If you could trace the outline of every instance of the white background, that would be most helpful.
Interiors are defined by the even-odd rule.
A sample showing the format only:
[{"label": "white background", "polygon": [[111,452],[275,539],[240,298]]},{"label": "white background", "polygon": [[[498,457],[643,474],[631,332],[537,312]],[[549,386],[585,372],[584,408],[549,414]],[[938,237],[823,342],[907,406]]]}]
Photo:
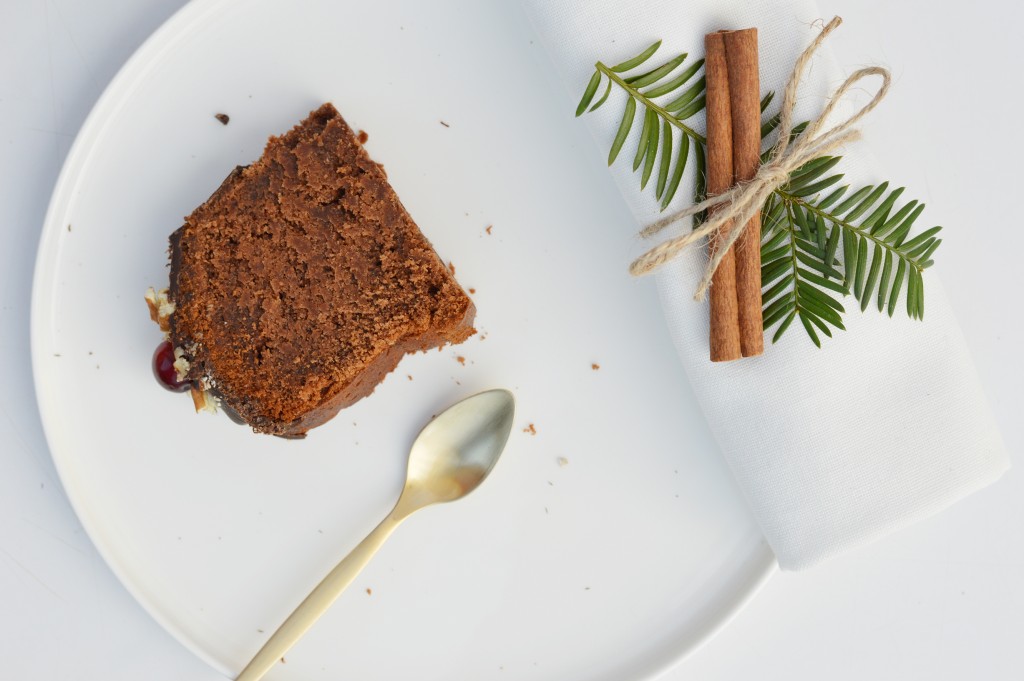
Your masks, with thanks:
[{"label": "white background", "polygon": [[[0,11],[0,339],[0,643],[5,679],[216,680],[221,678],[172,639],[132,600],[95,552],[64,497],[45,444],[35,404],[29,360],[29,295],[36,245],[49,194],[74,135],[105,85],[140,42],[182,4],[181,0],[1,0]],[[847,24],[830,41],[845,67],[878,62],[893,69],[897,85],[867,127],[872,149],[892,177],[924,200],[947,227],[938,265],[1013,457],[1023,444],[1022,407],[1020,254],[1024,252],[1024,229],[1014,205],[1020,194],[1023,158],[1020,27],[1024,8],[1013,2],[964,3],[819,0],[824,17],[841,12]],[[806,573],[777,575],[721,634],[663,678],[726,679],[1021,679],[1024,667],[1024,477],[1014,469],[1002,481],[931,520]]]}]

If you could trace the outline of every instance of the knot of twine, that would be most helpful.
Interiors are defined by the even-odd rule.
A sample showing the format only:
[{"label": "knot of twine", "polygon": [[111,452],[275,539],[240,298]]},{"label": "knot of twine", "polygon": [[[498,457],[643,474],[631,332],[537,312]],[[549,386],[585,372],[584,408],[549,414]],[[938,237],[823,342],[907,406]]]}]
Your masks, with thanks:
[{"label": "knot of twine", "polygon": [[[630,266],[630,273],[635,276],[647,275],[677,257],[682,251],[704,238],[722,231],[694,296],[695,300],[702,300],[723,257],[740,236],[750,220],[761,208],[774,191],[788,182],[792,173],[814,159],[819,158],[860,137],[860,131],[853,127],[886,96],[891,82],[891,73],[883,67],[867,67],[854,72],[831,96],[822,113],[807,125],[806,129],[792,140],[793,113],[801,79],[814,53],[830,33],[842,23],[838,15],[830,21],[796,61],[785,89],[780,114],[779,137],[768,161],[760,167],[754,178],[692,206],[665,217],[641,230],[641,236],[650,237],[686,219],[711,208],[718,208],[707,221],[689,233],[666,240],[636,259]],[[882,77],[882,85],[868,103],[845,120],[822,132],[825,123],[842,97],[860,80],[873,75]]]}]

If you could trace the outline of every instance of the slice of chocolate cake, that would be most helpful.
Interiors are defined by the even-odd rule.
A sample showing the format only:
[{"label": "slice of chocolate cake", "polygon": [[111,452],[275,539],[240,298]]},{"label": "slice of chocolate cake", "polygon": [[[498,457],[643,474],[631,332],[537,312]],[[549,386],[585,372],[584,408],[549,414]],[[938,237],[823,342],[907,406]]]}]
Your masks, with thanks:
[{"label": "slice of chocolate cake", "polygon": [[179,377],[218,399],[257,432],[297,437],[334,417],[339,410],[370,394],[406,353],[462,342],[473,333],[474,306],[402,205],[380,166],[373,162],[332,104],[324,104],[290,132],[270,139],[261,158],[250,166],[236,168],[207,202],[196,209],[170,238],[169,336]]}]

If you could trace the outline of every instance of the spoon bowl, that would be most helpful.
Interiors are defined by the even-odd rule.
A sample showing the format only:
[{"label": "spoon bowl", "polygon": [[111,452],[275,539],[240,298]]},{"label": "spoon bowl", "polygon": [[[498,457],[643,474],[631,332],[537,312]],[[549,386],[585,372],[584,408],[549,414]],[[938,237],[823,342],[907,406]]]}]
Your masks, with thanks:
[{"label": "spoon bowl", "polygon": [[514,397],[509,391],[500,389],[483,392],[465,399],[442,412],[422,429],[411,448],[405,485],[396,505],[389,515],[326,576],[275,632],[236,679],[236,681],[257,681],[298,641],[356,577],[398,525],[413,512],[430,505],[459,499],[478,487],[494,467],[510,435],[514,416]]},{"label": "spoon bowl", "polygon": [[514,414],[514,397],[509,391],[498,389],[477,394],[450,407],[423,428],[411,448],[405,487],[396,509],[410,513],[428,504],[453,501],[473,491],[488,475],[499,458],[511,431]]}]

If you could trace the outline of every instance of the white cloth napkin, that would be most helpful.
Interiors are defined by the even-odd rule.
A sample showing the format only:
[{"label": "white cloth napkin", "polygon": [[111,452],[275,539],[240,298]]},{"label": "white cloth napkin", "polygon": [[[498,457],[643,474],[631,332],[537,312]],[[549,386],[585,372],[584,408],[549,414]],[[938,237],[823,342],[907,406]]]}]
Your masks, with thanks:
[{"label": "white cloth napkin", "polygon": [[[682,362],[718,442],[755,517],[783,569],[802,569],[931,515],[998,478],[1010,466],[960,330],[933,270],[942,268],[942,249],[937,254],[938,266],[925,273],[926,308],[924,323],[906,319],[902,304],[893,320],[871,308],[862,314],[852,298],[844,299],[846,328],[816,350],[798,323],[761,357],[713,365],[708,358],[708,310],[691,299],[705,261],[704,253],[690,252],[655,275],[665,316]],[[715,0],[523,0],[525,9],[567,89],[566,116],[571,116],[598,59],[613,64],[633,56],[657,39],[665,41],[651,66],[685,50],[702,57],[704,33],[726,28],[758,27],[762,90],[781,93],[796,57],[817,33],[811,22],[822,18],[813,0],[756,3]],[[818,115],[827,95],[848,73],[837,67],[826,41],[801,89],[796,121]],[[661,216],[651,190],[641,193],[630,163],[640,126],[635,124],[633,134],[611,172],[640,226]],[[602,108],[579,119],[591,130],[603,156],[610,147],[623,107],[619,92]],[[843,154],[842,170],[853,184],[882,180],[860,142]],[[671,209],[685,206],[693,183],[692,169],[688,169]],[[918,224],[922,230],[940,221],[926,210]],[[872,115],[885,116],[885,103]]]}]

